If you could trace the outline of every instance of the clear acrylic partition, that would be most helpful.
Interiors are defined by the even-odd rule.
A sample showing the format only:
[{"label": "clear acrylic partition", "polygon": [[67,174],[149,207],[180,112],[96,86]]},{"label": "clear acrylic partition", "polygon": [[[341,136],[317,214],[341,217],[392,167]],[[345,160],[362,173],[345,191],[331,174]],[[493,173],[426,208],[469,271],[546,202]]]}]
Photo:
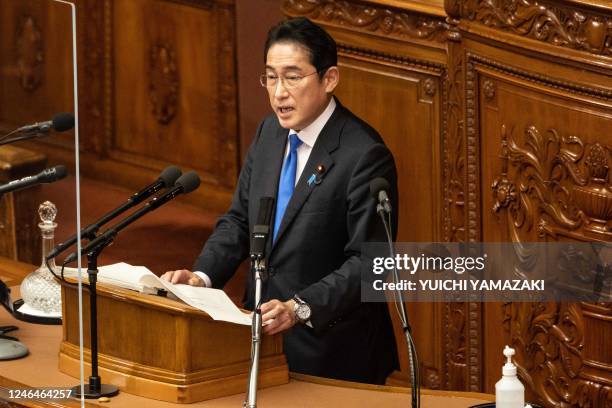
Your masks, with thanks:
[{"label": "clear acrylic partition", "polygon": [[[16,339],[0,338],[0,400],[62,399],[67,397],[67,390],[80,384],[89,376],[88,369],[83,370],[82,288],[78,271],[81,262],[73,263],[72,286],[62,285],[49,271],[50,266],[59,277],[63,258],[77,250],[76,243],[54,258],[44,261],[57,245],[66,241],[80,230],[78,99],[77,87],[77,53],[74,29],[78,12],[71,3],[57,0],[0,0],[0,138],[25,125],[39,124],[38,129],[24,129],[14,132],[0,141],[10,143],[0,146],[1,186],[18,179],[22,190],[16,186],[6,187],[0,201],[0,279],[10,288],[9,301],[4,289],[0,326],[16,326],[8,335]],[[67,343],[74,344],[69,365],[81,368],[68,370],[60,366],[60,349]],[[11,351],[27,353],[25,357],[6,359]],[[39,392],[18,392],[30,387]],[[39,174],[37,179],[24,179]]]}]

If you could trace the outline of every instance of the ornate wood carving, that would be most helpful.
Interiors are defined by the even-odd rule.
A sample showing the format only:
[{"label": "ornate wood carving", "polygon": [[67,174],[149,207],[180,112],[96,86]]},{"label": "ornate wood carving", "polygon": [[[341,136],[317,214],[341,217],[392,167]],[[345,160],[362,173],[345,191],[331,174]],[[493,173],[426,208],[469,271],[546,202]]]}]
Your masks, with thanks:
[{"label": "ornate wood carving", "polygon": [[604,88],[598,88],[581,85],[566,80],[562,80],[542,75],[504,64],[482,56],[474,54],[468,54],[469,60],[477,64],[481,64],[489,68],[504,74],[527,80],[534,83],[540,84],[553,89],[557,89],[581,95],[607,100],[612,98],[612,91]]},{"label": "ornate wood carving", "polygon": [[[460,42],[461,36],[456,27],[457,21],[449,19],[451,24],[448,33],[449,66],[444,90],[443,149],[443,194],[444,198],[443,215],[443,236],[445,240],[464,242],[468,240],[476,240],[478,234],[475,221],[477,207],[475,203],[477,191],[476,184],[476,137],[474,125],[475,106],[474,83],[474,73],[466,69],[465,55]],[[445,333],[446,367],[446,389],[481,390],[481,359],[482,335],[480,330],[481,306],[477,303],[446,303],[446,324],[449,329]]]},{"label": "ornate wood carving", "polygon": [[436,91],[436,84],[434,80],[430,78],[428,78],[423,81],[422,82],[423,89],[426,95],[430,96],[430,97],[435,95]]},{"label": "ornate wood carving", "polygon": [[420,60],[397,55],[393,55],[377,51],[369,50],[342,43],[338,43],[337,46],[339,55],[347,55],[360,57],[386,64],[401,66],[403,68],[411,68],[429,73],[438,76],[445,76],[445,69],[444,65],[429,61]]},{"label": "ornate wood carving", "polygon": [[480,238],[479,211],[479,197],[480,193],[479,186],[479,137],[477,117],[477,75],[475,70],[473,61],[469,58],[466,62],[465,87],[465,107],[466,129],[466,143],[467,151],[466,155],[467,185],[467,241],[472,242],[477,242]]},{"label": "ornate wood carving", "polygon": [[150,48],[149,69],[150,73],[149,92],[149,97],[152,113],[160,124],[165,125],[169,124],[176,114],[179,89],[179,80],[176,57],[174,47],[169,44],[156,43]]},{"label": "ornate wood carving", "polygon": [[428,389],[440,389],[440,377],[439,372],[436,368],[432,367],[425,366],[423,369],[424,375],[424,379],[423,386]]},{"label": "ornate wood carving", "polygon": [[602,55],[612,55],[612,19],[609,15],[549,4],[549,2],[537,0],[469,0],[464,4],[462,12],[463,16],[469,19],[493,28],[499,28],[523,36],[558,46],[576,49]]},{"label": "ornate wood carving", "polygon": [[444,218],[444,231],[443,236],[444,240],[453,242],[457,241],[462,242],[466,240],[465,231],[465,159],[463,153],[464,146],[463,133],[464,124],[463,115],[463,54],[459,44],[449,42],[449,56],[451,60],[449,65],[445,89],[445,114],[443,120],[444,137],[443,142],[443,186],[444,206],[443,210]]},{"label": "ornate wood carving", "polygon": [[482,338],[481,328],[482,308],[482,304],[478,302],[470,302],[466,304],[469,312],[468,317],[469,326],[468,327],[468,337],[469,341],[467,342],[468,358],[467,364],[468,366],[468,390],[473,391],[481,391],[482,383],[482,374],[481,365],[483,345]]},{"label": "ornate wood carving", "polygon": [[[584,358],[585,348],[585,338],[588,334],[585,329],[585,308],[593,307],[580,303],[563,304],[562,303],[529,303],[513,304],[512,343],[517,350],[517,363],[520,376],[540,397],[548,406],[575,407],[608,407],[612,397],[612,387],[600,378],[597,382],[585,377],[584,372],[588,363]],[[608,317],[611,310],[608,303],[607,309]]]},{"label": "ornate wood carving", "polygon": [[608,183],[610,156],[609,149],[604,148],[601,144],[597,143],[591,147],[584,161],[588,176],[588,180],[587,185],[583,186],[578,185],[573,187],[573,196],[577,206],[587,217],[587,229],[593,232],[604,234],[612,232],[612,227],[607,226],[608,221],[612,220],[612,191]]},{"label": "ornate wood carving", "polygon": [[[493,208],[494,213],[507,207],[512,220],[512,227],[518,229],[525,227],[528,231],[536,226],[540,236],[549,235],[554,236],[565,231],[575,231],[582,227],[608,241],[612,236],[612,230],[607,224],[612,218],[612,194],[608,180],[610,157],[610,148],[597,143],[586,146],[580,137],[560,135],[556,129],[550,129],[544,133],[534,126],[530,126],[525,129],[525,147],[519,146],[510,133],[506,124],[501,127],[501,140],[502,173],[493,183],[492,188],[496,201]],[[508,179],[508,166],[510,162],[517,170],[513,180]]]},{"label": "ornate wood carving", "polygon": [[487,100],[492,100],[495,96],[496,91],[494,82],[490,80],[486,80],[483,85],[483,93]]},{"label": "ornate wood carving", "polygon": [[349,1],[317,0],[285,0],[282,7],[285,14],[305,16],[314,20],[342,26],[357,30],[389,37],[404,39],[433,40],[437,42],[444,42],[446,38],[446,31],[448,26],[442,18],[407,12],[402,10],[370,4],[361,4]]},{"label": "ornate wood carving", "polygon": [[41,85],[43,72],[42,68],[44,60],[43,43],[41,31],[35,19],[30,15],[26,15],[21,20],[16,38],[17,63],[19,80],[22,88],[30,93]]},{"label": "ornate wood carving", "polygon": [[[565,135],[553,128],[543,132],[531,124],[524,131],[524,141],[519,145],[506,124],[501,127],[502,174],[492,184],[495,201],[493,211],[506,210],[513,240],[520,242],[517,229],[537,230],[541,236],[548,235],[553,237],[575,231],[574,237],[584,237],[587,229],[605,241],[610,241],[610,228],[605,224],[612,219],[612,196],[608,182],[610,148],[598,143],[585,143],[579,136]],[[525,303],[512,305],[510,323],[511,341],[518,351],[518,363],[521,379],[549,406],[605,406],[612,394],[612,384],[604,379],[612,370],[606,362],[588,360],[584,355],[587,350],[585,344],[586,336],[593,336],[593,328],[609,325],[610,303],[593,304]],[[581,280],[593,281],[593,272],[587,267],[580,271]],[[580,253],[565,253],[564,257],[569,260],[582,257]],[[577,270],[566,271],[560,262],[559,273],[577,274]],[[532,254],[522,253],[523,259],[529,259]]]},{"label": "ornate wood carving", "polygon": [[445,303],[445,321],[447,324],[445,332],[445,343],[446,365],[445,369],[446,375],[446,388],[451,389],[465,389],[465,373],[467,365],[466,334],[466,330],[467,318],[465,308],[465,303],[453,303]]},{"label": "ornate wood carving", "polygon": [[461,8],[462,0],[445,0],[444,3],[445,10],[448,16],[453,19],[457,19],[461,17]]},{"label": "ornate wood carving", "polygon": [[[219,118],[221,129],[234,129],[237,127],[235,111],[237,113],[236,100],[236,82],[235,65],[233,60],[225,58],[221,60],[222,65],[219,70],[219,80],[217,84],[219,96],[220,111]],[[231,55],[235,46],[234,43],[234,37],[230,31],[222,28],[225,27],[231,27],[234,23],[234,13],[232,8],[223,6],[219,8],[219,25],[221,28],[219,31],[219,42],[217,48],[219,55]],[[226,151],[236,157],[236,162],[231,162],[228,160],[220,160],[218,165],[226,175],[233,176],[231,173],[235,163],[239,163],[237,142],[235,138],[228,137],[223,139]],[[233,181],[227,176],[227,187],[233,187]]]},{"label": "ornate wood carving", "polygon": [[111,4],[110,0],[94,2],[88,1],[83,3],[83,23],[79,27],[83,34],[86,47],[80,47],[79,52],[82,62],[82,73],[84,80],[80,82],[87,85],[79,90],[79,97],[80,103],[83,108],[80,113],[85,120],[80,121],[81,131],[88,137],[80,139],[81,149],[92,147],[98,152],[103,152],[105,142],[109,143],[112,137],[111,120],[111,80],[110,76],[112,60],[111,55],[111,20],[110,13]]}]

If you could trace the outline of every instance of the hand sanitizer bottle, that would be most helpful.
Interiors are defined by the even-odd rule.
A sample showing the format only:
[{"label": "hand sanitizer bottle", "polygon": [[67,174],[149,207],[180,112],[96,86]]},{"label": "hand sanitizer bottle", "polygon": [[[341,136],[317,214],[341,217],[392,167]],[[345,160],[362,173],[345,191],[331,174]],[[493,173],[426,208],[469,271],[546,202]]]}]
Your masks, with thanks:
[{"label": "hand sanitizer bottle", "polygon": [[517,377],[517,368],[512,362],[511,357],[515,354],[515,350],[506,345],[503,353],[507,360],[506,364],[503,366],[502,371],[503,377],[495,384],[496,400],[496,408],[522,408],[525,406],[524,397],[524,387]]}]

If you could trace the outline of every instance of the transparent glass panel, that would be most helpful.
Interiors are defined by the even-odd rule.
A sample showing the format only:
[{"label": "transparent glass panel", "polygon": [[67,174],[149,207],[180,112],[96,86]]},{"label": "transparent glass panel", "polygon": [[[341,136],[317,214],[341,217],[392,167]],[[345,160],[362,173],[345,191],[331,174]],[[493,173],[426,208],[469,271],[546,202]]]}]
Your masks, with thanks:
[{"label": "transparent glass panel", "polygon": [[[74,286],[60,282],[61,269],[53,256],[58,244],[65,241],[79,229],[79,206],[78,131],[78,119],[74,41],[73,6],[66,2],[54,0],[1,0],[0,8],[0,281],[3,307],[0,313],[0,383],[11,388],[0,388],[0,400],[69,398],[69,389],[83,382],[79,350],[82,345],[82,322],[78,304],[83,294]],[[15,390],[23,388],[58,389],[44,393],[17,395]]]}]

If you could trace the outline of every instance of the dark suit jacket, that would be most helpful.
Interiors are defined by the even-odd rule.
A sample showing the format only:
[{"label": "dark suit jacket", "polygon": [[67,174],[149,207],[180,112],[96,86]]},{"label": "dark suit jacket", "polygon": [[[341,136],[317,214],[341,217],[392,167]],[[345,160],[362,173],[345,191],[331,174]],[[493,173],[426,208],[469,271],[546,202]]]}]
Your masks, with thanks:
[{"label": "dark suit jacket", "polygon": [[[360,303],[361,267],[361,244],[367,241],[385,241],[384,230],[376,213],[376,200],[369,195],[369,183],[375,177],[385,177],[391,184],[390,197],[397,197],[396,169],[392,155],[376,131],[338,103],[337,107],[319,135],[285,212],[276,241],[268,244],[268,268],[270,275],[264,287],[263,302],[271,299],[288,300],[297,294],[312,307],[311,328],[298,324],[285,333],[284,349],[288,359],[290,370],[313,375],[380,384],[397,365],[397,353],[386,303]],[[276,197],[280,173],[289,130],[281,128],[275,115],[271,115],[261,123],[242,169],[230,209],[219,221],[193,268],[207,273],[214,287],[221,288],[231,277],[240,263],[248,256],[250,235],[259,210],[260,197]],[[247,307],[253,307],[253,278],[249,276],[245,297]],[[321,164],[325,169],[316,182],[307,182]]]}]

